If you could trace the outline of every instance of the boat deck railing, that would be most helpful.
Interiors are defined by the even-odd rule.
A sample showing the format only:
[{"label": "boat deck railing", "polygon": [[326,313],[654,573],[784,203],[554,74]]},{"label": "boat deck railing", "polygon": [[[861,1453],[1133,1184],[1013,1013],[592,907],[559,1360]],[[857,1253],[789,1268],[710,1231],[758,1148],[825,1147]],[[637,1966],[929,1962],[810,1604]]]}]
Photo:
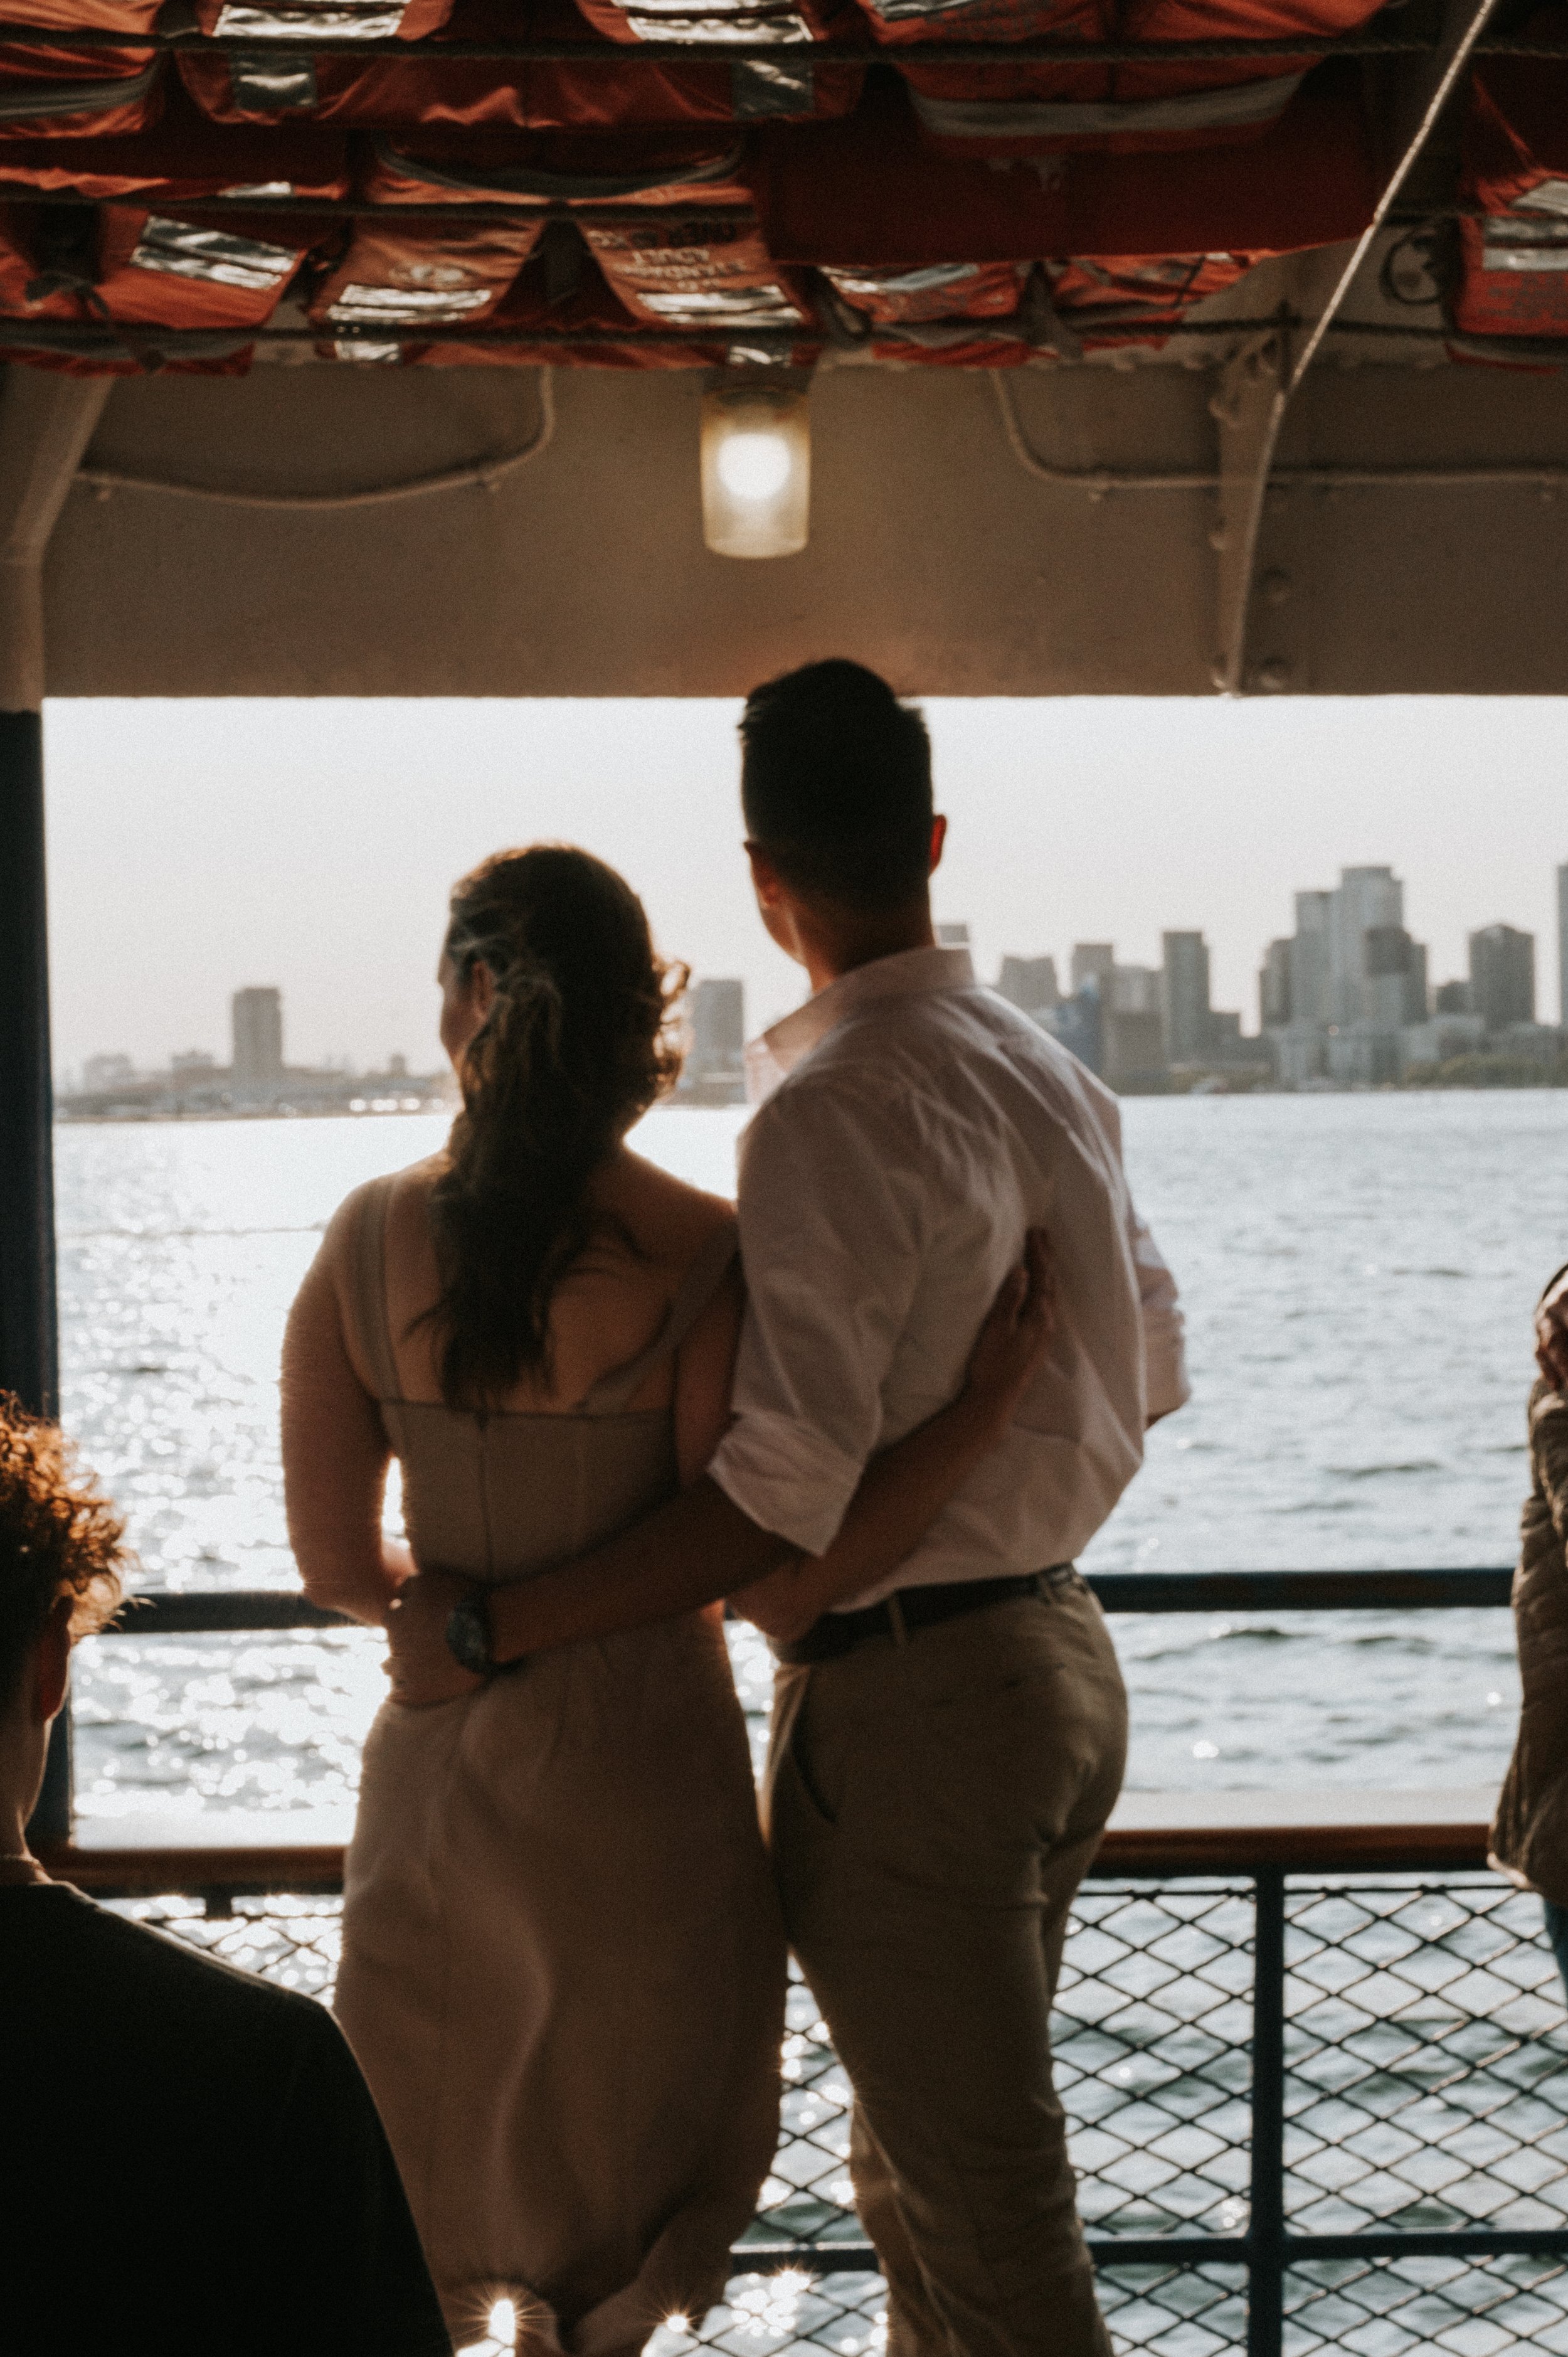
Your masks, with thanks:
[{"label": "boat deck railing", "polygon": [[[1539,1901],[1487,1867],[1487,1792],[1374,1792],[1127,1794],[1075,1906],[1052,2038],[1086,2223],[1116,2345],[1168,2357],[1342,2351],[1361,2357],[1441,2349],[1451,2357],[1503,2357],[1512,2349],[1568,2351],[1568,2028]],[[801,2349],[873,2357],[884,2294],[848,2189],[848,2086],[809,1990],[790,1987],[783,2139],[754,2225],[736,2248],[728,2301],[698,2333],[660,2335],[668,2357],[694,2341],[732,2357],[775,2357]],[[343,1855],[339,1841],[236,1842],[231,1819],[212,1838],[57,1843],[54,1870],[197,1944],[288,1985],[328,1996],[336,1964]],[[1094,1576],[1092,1584],[1110,1612],[1444,1609],[1506,1605],[1510,1575],[1487,1570]],[[332,1622],[294,1594],[233,1591],[161,1595],[128,1611],[113,1633],[161,1635],[306,1628]]]}]

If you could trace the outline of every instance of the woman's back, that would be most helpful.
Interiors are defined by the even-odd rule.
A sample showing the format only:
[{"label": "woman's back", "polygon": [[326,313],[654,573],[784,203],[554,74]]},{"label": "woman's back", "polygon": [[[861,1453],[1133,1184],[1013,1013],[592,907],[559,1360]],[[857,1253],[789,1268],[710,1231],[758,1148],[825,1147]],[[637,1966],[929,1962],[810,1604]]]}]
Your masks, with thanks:
[{"label": "woman's back", "polygon": [[490,1582],[510,1581],[594,1545],[675,1491],[682,1474],[676,1414],[677,1355],[703,1323],[734,1325],[725,1282],[736,1254],[735,1225],[725,1208],[622,1152],[598,1189],[607,1240],[585,1254],[557,1286],[551,1310],[550,1380],[525,1374],[492,1408],[452,1408],[441,1399],[438,1329],[424,1316],[439,1288],[427,1204],[439,1165],[425,1164],[364,1188],[346,1206],[339,1275],[349,1350],[402,1463],[404,1520],[415,1561]]}]

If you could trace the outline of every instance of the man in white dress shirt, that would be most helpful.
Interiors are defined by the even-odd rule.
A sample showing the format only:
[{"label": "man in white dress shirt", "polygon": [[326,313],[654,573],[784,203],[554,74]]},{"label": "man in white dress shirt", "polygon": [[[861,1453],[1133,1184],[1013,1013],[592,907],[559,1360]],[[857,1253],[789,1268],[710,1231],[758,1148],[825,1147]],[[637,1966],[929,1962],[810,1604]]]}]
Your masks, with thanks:
[{"label": "man in white dress shirt", "polygon": [[958,1390],[975,1324],[1032,1225],[1049,1231],[1056,1277],[1057,1340],[1003,1447],[980,1466],[892,1582],[842,1602],[781,1651],[765,1802],[789,1934],[855,2090],[850,2163],[858,2208],[887,2276],[891,2357],[1070,2357],[1106,2351],[1051,2072],[1048,2020],[1070,1904],[1119,1792],[1125,1752],[1125,1694],[1100,1609],[1069,1562],[1104,1522],[1141,1460],[1144,1425],[1187,1397],[1176,1286],[1133,1209],[1122,1169],[1117,1102],[1051,1038],[974,980],[968,952],[933,947],[927,878],[941,850],[924,723],[857,666],[826,663],[759,690],[746,708],[743,797],[757,895],[772,937],[807,967],[815,995],[750,1051],[749,1078],[762,1105],[743,1141],[738,1196],[748,1303],[729,1430],[709,1475],[750,1520],[818,1555],[831,1541],[869,1456],[928,1417]]},{"label": "man in white dress shirt", "polygon": [[[889,2282],[889,2357],[1108,2357],[1051,2072],[1047,2023],[1071,1902],[1120,1789],[1127,1731],[1124,1691],[1103,1618],[1071,1560],[1104,1522],[1141,1461],[1144,1426],[1187,1398],[1176,1286],[1133,1208],[1122,1172],[1116,1100],[1058,1044],[974,979],[968,954],[935,946],[928,880],[942,848],[924,721],[861,666],[828,662],[761,687],[746,707],[742,792],[755,888],[768,931],[807,971],[813,996],[749,1052],[758,1111],[743,1142],[737,1200],[748,1301],[729,1428],[703,1480],[589,1557],[488,1598],[494,1663],[732,1594],[782,1641],[766,1802],[789,1933],[855,2090],[851,2165],[858,2207]],[[985,1310],[1033,1227],[1048,1231],[1055,1269],[1056,1332],[1011,1429],[884,1587],[797,1607],[811,1578],[779,1566],[827,1548],[869,1459],[953,1398]],[[442,1698],[427,1670],[429,1633],[446,1600],[438,1576],[392,1639],[408,1699]]]}]

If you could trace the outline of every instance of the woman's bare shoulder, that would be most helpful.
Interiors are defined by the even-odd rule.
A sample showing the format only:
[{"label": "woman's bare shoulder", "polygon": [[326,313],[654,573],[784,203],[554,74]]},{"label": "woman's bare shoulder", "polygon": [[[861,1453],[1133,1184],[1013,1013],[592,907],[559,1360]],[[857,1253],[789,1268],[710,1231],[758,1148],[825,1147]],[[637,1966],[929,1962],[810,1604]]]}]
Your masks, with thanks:
[{"label": "woman's bare shoulder", "polygon": [[735,1206],[730,1200],[691,1185],[624,1147],[606,1175],[601,1198],[606,1208],[626,1221],[641,1249],[656,1261],[681,1270],[705,1247],[716,1232],[735,1225]]},{"label": "woman's bare shoulder", "polygon": [[446,1165],[445,1152],[439,1152],[398,1171],[363,1181],[342,1200],[327,1225],[322,1250],[336,1263],[351,1248],[365,1205],[383,1187],[389,1189],[388,1214],[394,1218],[407,1208],[424,1208],[435,1183]]}]

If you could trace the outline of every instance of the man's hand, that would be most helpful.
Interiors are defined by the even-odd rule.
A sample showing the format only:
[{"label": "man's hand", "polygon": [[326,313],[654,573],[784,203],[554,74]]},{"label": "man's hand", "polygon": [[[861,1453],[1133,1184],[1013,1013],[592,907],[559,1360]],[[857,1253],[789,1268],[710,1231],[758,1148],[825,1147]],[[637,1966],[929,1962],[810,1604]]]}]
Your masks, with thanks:
[{"label": "man's hand", "polygon": [[394,1701],[410,1707],[433,1706],[478,1691],[486,1681],[463,1669],[446,1644],[446,1624],[454,1607],[473,1584],[448,1573],[432,1570],[418,1574],[402,1584],[389,1609],[386,1620],[390,1647],[387,1669]]},{"label": "man's hand", "polygon": [[811,1626],[822,1611],[816,1586],[806,1575],[816,1567],[817,1559],[797,1555],[764,1578],[735,1592],[726,1601],[739,1616],[777,1643],[791,1641]]},{"label": "man's hand", "polygon": [[1538,1366],[1548,1383],[1560,1393],[1568,1390],[1568,1273],[1553,1286],[1535,1312],[1536,1358]]},{"label": "man's hand", "polygon": [[1036,1227],[1026,1232],[1024,1261],[1005,1277],[977,1335],[958,1405],[982,1419],[994,1442],[999,1443],[1012,1423],[1015,1411],[1044,1360],[1056,1326],[1056,1281],[1047,1232]]},{"label": "man's hand", "polygon": [[824,1611],[886,1576],[911,1551],[975,1465],[1004,1440],[1020,1400],[1045,1359],[1056,1321],[1054,1274],[1047,1232],[1035,1228],[1026,1234],[1024,1261],[1005,1277],[977,1336],[961,1391],[949,1406],[873,1460],[830,1550],[822,1557],[795,1556],[764,1578],[730,1593],[735,1609],[776,1642],[787,1642],[803,1634]]}]

